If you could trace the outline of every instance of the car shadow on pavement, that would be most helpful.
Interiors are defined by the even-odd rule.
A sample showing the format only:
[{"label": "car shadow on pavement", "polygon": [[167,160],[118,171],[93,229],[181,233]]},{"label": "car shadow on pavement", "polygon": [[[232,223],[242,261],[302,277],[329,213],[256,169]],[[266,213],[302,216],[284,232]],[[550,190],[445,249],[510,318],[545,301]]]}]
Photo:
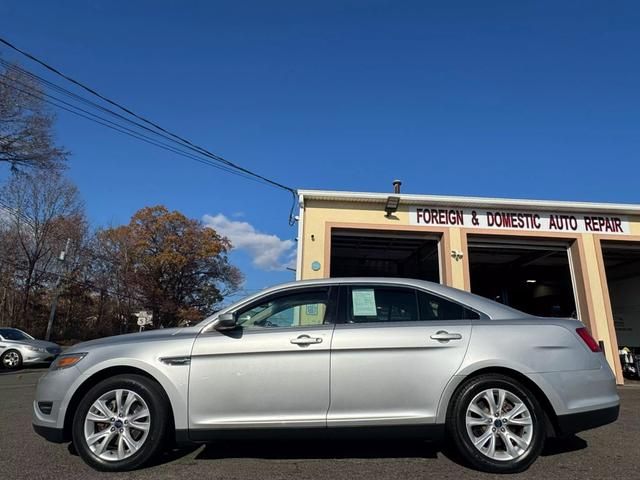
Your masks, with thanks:
[{"label": "car shadow on pavement", "polygon": [[[195,460],[208,460],[250,458],[281,460],[369,458],[437,458],[438,452],[442,452],[442,445],[433,442],[403,440],[359,441],[355,442],[320,440],[279,440],[272,439],[263,441],[247,440],[235,440],[215,442],[169,448],[149,463],[147,467],[158,466],[182,459],[201,449],[195,456]],[[67,449],[71,455],[79,456],[73,444],[69,442]],[[448,452],[444,455],[457,462]]]},{"label": "car shadow on pavement", "polygon": [[[465,462],[459,457],[456,451],[445,442],[433,442],[418,440],[381,439],[375,440],[314,440],[310,439],[294,440],[230,440],[170,448],[154,459],[147,467],[164,465],[187,457],[198,451],[194,456],[194,460],[210,460],[252,458],[275,460],[336,459],[419,458],[426,459],[436,459],[439,453],[456,464],[465,466]],[[581,450],[587,447],[587,442],[576,436],[562,438],[552,438],[547,440],[541,456],[551,456]],[[72,455],[78,455],[71,442],[67,448]]]},{"label": "car shadow on pavement", "polygon": [[350,440],[306,440],[294,440],[241,441],[237,440],[211,443],[206,445],[196,457],[198,459],[247,458],[276,459],[313,459],[380,458],[436,458],[441,446],[433,442],[402,440]]},{"label": "car shadow on pavement", "polygon": [[547,439],[545,446],[541,454],[543,456],[551,456],[585,449],[588,445],[586,441],[575,435],[561,438],[551,438]]}]

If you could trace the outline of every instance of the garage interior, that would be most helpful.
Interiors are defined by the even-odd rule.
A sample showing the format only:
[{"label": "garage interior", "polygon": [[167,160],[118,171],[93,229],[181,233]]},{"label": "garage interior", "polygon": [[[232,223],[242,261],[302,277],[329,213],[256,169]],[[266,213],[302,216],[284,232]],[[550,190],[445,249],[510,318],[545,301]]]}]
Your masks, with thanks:
[{"label": "garage interior", "polygon": [[631,242],[612,242],[602,242],[602,251],[617,340],[620,349],[626,347],[633,353],[640,355],[640,244]]},{"label": "garage interior", "polygon": [[372,276],[389,277],[408,277],[436,282],[440,282],[439,253],[439,237],[409,232],[391,232],[351,229],[332,229],[331,237],[330,277]]},{"label": "garage interior", "polygon": [[489,298],[530,314],[542,316],[561,317],[577,317],[576,303],[569,256],[568,244],[542,241],[513,239],[500,239],[470,236],[468,240],[468,249],[470,273],[470,286],[473,293]]}]

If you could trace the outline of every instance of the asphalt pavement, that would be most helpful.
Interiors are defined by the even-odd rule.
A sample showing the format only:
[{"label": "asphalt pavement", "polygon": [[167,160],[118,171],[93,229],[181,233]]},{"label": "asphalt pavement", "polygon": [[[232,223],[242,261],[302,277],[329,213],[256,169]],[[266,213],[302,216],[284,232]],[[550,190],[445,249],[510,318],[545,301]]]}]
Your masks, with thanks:
[{"label": "asphalt pavement", "polygon": [[[45,372],[41,369],[30,369],[14,373],[0,372],[0,479],[66,479],[191,479],[323,479],[332,480],[381,479],[454,479],[489,478],[493,476],[473,471],[459,464],[453,456],[443,452],[440,445],[417,441],[378,440],[326,441],[242,441],[224,442],[168,452],[153,465],[141,470],[124,474],[110,474],[95,472],[84,464],[70,446],[48,443],[33,432],[31,425],[31,406],[37,379]],[[619,389],[622,399],[621,416],[616,423],[561,441],[550,441],[542,457],[526,472],[508,477],[516,479],[597,479],[614,478],[622,480],[640,478],[640,386],[630,386]]]}]

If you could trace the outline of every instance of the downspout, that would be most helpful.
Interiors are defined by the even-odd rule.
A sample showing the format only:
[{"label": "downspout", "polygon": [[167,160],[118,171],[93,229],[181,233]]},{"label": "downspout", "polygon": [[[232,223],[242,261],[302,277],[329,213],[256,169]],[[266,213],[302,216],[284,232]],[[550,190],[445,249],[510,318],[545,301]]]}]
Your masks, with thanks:
[{"label": "downspout", "polygon": [[304,242],[304,198],[301,193],[298,197],[299,206],[298,223],[297,248],[296,271],[296,280],[302,280],[302,265]]}]

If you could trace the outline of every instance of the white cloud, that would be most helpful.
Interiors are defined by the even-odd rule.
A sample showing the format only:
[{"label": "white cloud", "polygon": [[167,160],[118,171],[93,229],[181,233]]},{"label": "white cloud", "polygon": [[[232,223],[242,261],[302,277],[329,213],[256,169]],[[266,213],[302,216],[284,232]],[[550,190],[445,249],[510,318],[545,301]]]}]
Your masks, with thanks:
[{"label": "white cloud", "polygon": [[289,239],[284,240],[275,235],[258,232],[249,222],[231,220],[221,213],[214,216],[208,215],[203,215],[203,221],[205,225],[215,230],[221,235],[229,238],[234,248],[245,251],[252,257],[253,265],[262,270],[282,270],[295,267],[295,242]]}]

